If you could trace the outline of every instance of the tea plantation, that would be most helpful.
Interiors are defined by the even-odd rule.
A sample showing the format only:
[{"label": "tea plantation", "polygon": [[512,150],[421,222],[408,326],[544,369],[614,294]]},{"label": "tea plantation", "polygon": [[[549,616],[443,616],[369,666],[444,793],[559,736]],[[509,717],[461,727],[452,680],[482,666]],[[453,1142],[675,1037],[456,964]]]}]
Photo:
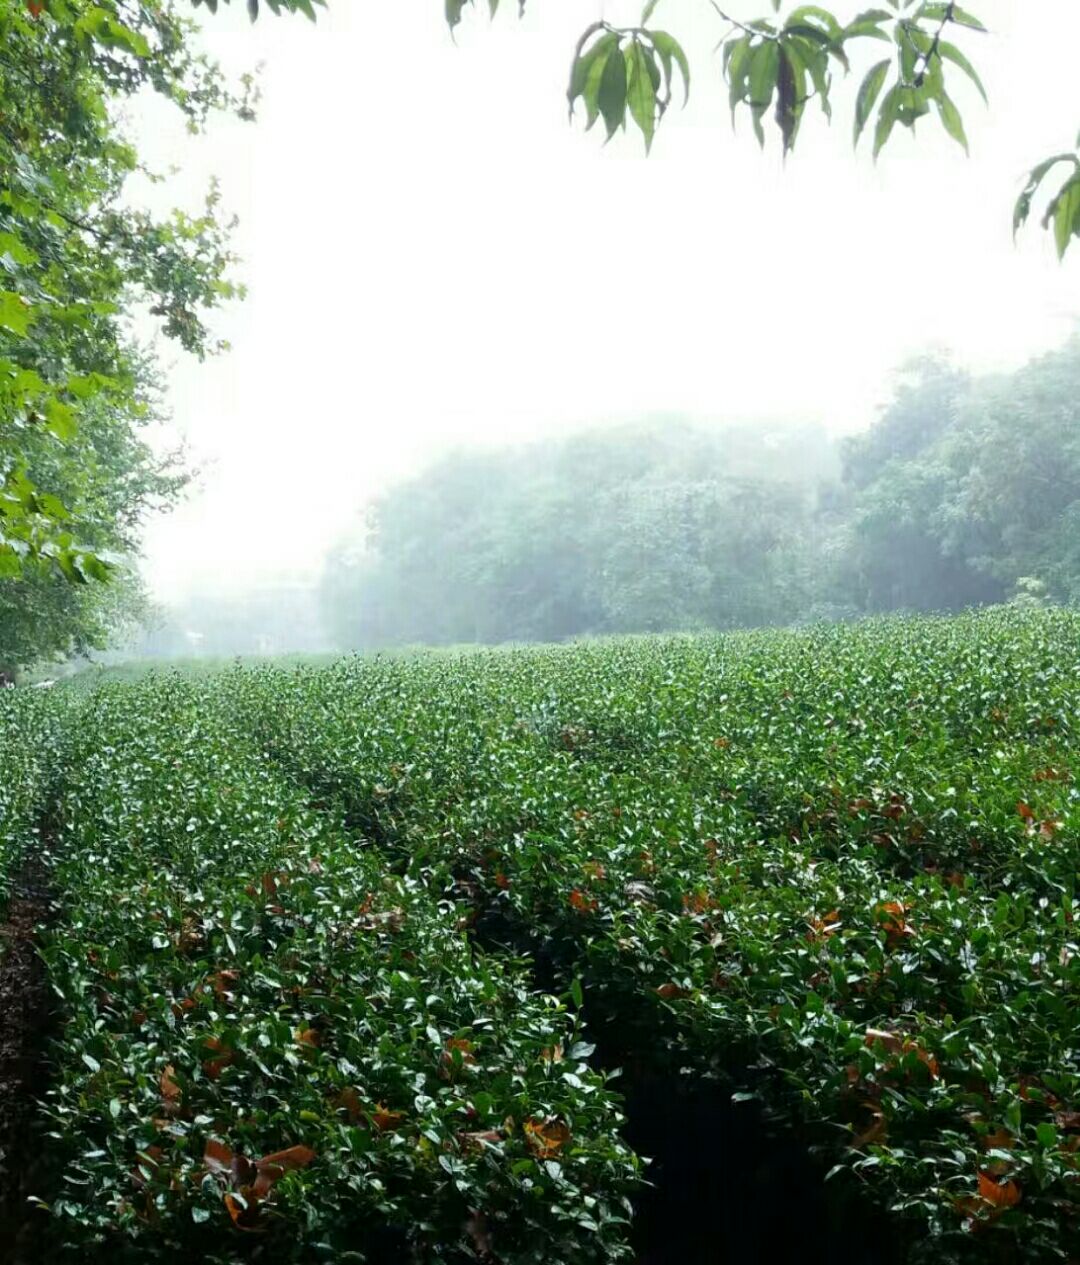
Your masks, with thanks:
[{"label": "tea plantation", "polygon": [[[22,1238],[35,1261],[244,1261],[585,1263],[640,1260],[635,1217],[655,1168],[632,1148],[634,1085],[659,1099],[717,1091],[770,1129],[771,1145],[814,1157],[810,1177],[837,1218],[879,1217],[882,1260],[1030,1262],[1080,1259],[1080,899],[1080,614],[1000,610],[953,619],[900,619],[810,630],[639,639],[290,668],[238,668],[201,680],[165,675],[95,689],[13,690],[0,694],[0,864],[14,893],[30,864],[46,867],[49,903],[37,941],[55,1013],[36,1057],[47,1069],[26,1148],[34,1159]],[[779,1219],[794,1206],[791,1189],[767,1192]]]}]

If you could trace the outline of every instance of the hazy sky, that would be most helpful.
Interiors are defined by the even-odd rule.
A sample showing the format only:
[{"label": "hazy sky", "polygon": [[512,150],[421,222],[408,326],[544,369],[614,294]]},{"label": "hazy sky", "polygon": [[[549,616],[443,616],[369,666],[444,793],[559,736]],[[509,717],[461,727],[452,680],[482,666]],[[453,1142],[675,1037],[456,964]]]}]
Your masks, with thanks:
[{"label": "hazy sky", "polygon": [[[187,503],[148,531],[146,575],[165,600],[196,590],[236,589],[318,569],[325,547],[351,525],[366,498],[451,444],[523,439],[552,429],[664,411],[708,418],[795,416],[845,431],[865,425],[888,392],[890,372],[912,352],[943,343],[974,368],[1010,367],[1063,340],[1080,314],[1080,254],[1060,268],[1039,231],[1012,245],[1009,213],[1023,173],[1037,158],[1072,145],[1080,119],[1075,90],[1080,8],[1074,0],[971,0],[997,34],[965,39],[992,95],[988,111],[971,88],[957,87],[972,142],[971,160],[930,126],[915,141],[898,134],[877,167],[850,149],[850,120],[856,82],[837,84],[834,127],[810,112],[796,153],[783,168],[774,139],[762,155],[744,123],[733,135],[712,46],[724,28],[705,0],[665,0],[656,17],[685,43],[696,73],[688,109],[668,112],[648,161],[634,130],[603,148],[600,133],[567,126],[564,91],[570,52],[581,29],[598,16],[634,22],[641,0],[531,0],[523,22],[511,3],[493,25],[477,11],[450,41],[439,0],[333,0],[318,24],[267,15],[252,29],[239,3],[206,22],[205,44],[233,72],[264,62],[262,107],[256,125],[222,122],[194,143],[156,106],[134,120],[152,159],[183,167],[164,193],[174,202],[196,204],[211,173],[220,175],[226,205],[242,219],[235,238],[250,296],[216,322],[234,350],[201,366],[166,347],[171,414],[203,476]],[[730,0],[740,17],[769,10],[766,0]]]}]

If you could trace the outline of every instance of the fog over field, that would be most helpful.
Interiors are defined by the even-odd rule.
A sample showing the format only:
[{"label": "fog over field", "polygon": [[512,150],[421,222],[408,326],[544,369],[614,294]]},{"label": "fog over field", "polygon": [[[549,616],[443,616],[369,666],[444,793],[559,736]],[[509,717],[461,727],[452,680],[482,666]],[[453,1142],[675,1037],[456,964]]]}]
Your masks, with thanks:
[{"label": "fog over field", "polygon": [[564,89],[570,50],[589,17],[636,21],[636,4],[528,5],[524,19],[468,17],[452,40],[431,6],[350,0],[308,22],[263,20],[251,28],[240,6],[218,14],[208,34],[214,54],[237,73],[263,62],[258,123],[215,122],[208,137],[192,140],[160,103],[148,103],[132,120],[150,161],[184,170],[145,196],[162,206],[198,200],[211,174],[220,176],[224,206],[240,215],[235,239],[250,297],[216,319],[233,351],[202,365],[169,347],[168,409],[201,474],[186,503],[148,528],[143,571],[154,597],[168,605],[248,593],[261,612],[279,587],[296,594],[318,583],[330,549],[362,535],[363,513],[372,500],[454,447],[487,448],[590,427],[671,418],[755,426],[812,425],[835,437],[867,427],[894,392],[894,371],[913,355],[944,348],[974,373],[1013,369],[1068,338],[1079,311],[1077,257],[1060,267],[1044,234],[1032,231],[1014,248],[1008,211],[1024,174],[1039,157],[1073,142],[1061,122],[1080,34],[1080,14],[1069,0],[1046,0],[1035,23],[1027,6],[999,0],[979,10],[996,32],[975,44],[991,106],[959,88],[973,156],[969,159],[934,125],[895,137],[875,166],[864,148],[853,156],[846,108],[830,128],[808,115],[797,151],[782,165],[777,144],[760,153],[744,117],[732,134],[718,60],[707,57],[719,23],[707,6],[673,0],[664,21],[698,52],[689,107],[669,111],[648,161],[635,131],[600,147],[598,134],[567,126]]}]

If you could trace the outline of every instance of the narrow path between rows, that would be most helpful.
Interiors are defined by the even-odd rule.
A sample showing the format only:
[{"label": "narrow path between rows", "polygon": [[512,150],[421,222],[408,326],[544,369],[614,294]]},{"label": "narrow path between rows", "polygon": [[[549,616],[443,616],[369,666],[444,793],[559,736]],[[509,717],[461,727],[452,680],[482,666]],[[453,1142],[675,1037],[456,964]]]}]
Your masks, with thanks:
[{"label": "narrow path between rows", "polygon": [[44,1048],[55,1017],[43,962],[37,952],[37,931],[53,917],[47,842],[43,842],[36,854],[26,859],[15,873],[6,916],[0,927],[0,1265],[28,1265],[40,1261],[33,1244],[36,1214],[29,1202],[40,1154],[33,1125],[36,1103],[45,1091],[47,1076]]}]

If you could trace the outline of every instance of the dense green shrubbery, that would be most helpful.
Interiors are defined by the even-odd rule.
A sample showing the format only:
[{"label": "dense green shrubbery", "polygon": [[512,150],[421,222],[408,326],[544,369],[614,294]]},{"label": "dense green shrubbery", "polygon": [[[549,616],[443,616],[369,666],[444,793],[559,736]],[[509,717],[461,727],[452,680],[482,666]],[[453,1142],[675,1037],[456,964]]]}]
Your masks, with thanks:
[{"label": "dense green shrubbery", "polygon": [[[68,1016],[49,1113],[58,1178],[51,1202],[55,1240],[81,1251],[126,1245],[141,1260],[183,1249],[228,1261],[258,1246],[297,1259],[387,1249],[373,1227],[406,1228],[421,1260],[483,1258],[487,1236],[504,1262],[616,1260],[627,1242],[621,1200],[635,1185],[634,1160],[617,1139],[618,1116],[577,1024],[542,989],[575,1000],[603,1054],[656,1073],[721,1079],[784,1113],[833,1170],[833,1181],[894,1211],[913,1260],[1039,1261],[1077,1256],[1080,1134],[1076,741],[1080,615],[1012,609],[951,620],[893,620],[840,629],[638,640],[403,660],[349,660],[328,668],[236,670],[212,681],[106,688],[85,700],[57,809],[64,828],[57,882],[66,906],[45,953]],[[249,1162],[285,1151],[262,1182]],[[531,982],[516,958],[533,955]]]},{"label": "dense green shrubbery", "polygon": [[51,781],[60,763],[61,721],[68,699],[59,705],[36,690],[12,690],[0,688],[0,911],[7,900],[10,881],[24,860],[40,852],[42,824],[46,813]]},{"label": "dense green shrubbery", "polygon": [[196,1254],[205,1261],[233,1261],[250,1236],[276,1260],[476,1260],[486,1244],[512,1262],[619,1260],[626,1257],[627,1196],[635,1187],[637,1162],[618,1137],[619,1115],[565,1006],[530,989],[520,966],[474,954],[449,905],[421,883],[388,872],[377,855],[354,847],[263,759],[224,718],[214,690],[154,681],[144,687],[104,689],[87,703],[58,810],[65,825],[56,882],[67,908],[43,952],[67,1014],[54,1089],[46,1106],[55,1171],[49,1243],[81,1260],[98,1250],[140,1261]]},{"label": "dense green shrubbery", "polygon": [[444,887],[485,936],[529,946],[567,982],[583,979],[588,1017],[606,1046],[671,1070],[691,1066],[702,1076],[744,1072],[752,1089],[800,1120],[843,1178],[858,1179],[900,1215],[929,1256],[995,1247],[1007,1258],[1039,1259],[1078,1248],[1074,1213],[1080,1090],[1075,1050],[1077,812],[1073,760],[1080,622],[1073,614],[997,613],[954,620],[906,620],[803,632],[616,642],[404,663],[354,661],[323,672],[236,674],[224,688],[268,749],[417,881]]}]

